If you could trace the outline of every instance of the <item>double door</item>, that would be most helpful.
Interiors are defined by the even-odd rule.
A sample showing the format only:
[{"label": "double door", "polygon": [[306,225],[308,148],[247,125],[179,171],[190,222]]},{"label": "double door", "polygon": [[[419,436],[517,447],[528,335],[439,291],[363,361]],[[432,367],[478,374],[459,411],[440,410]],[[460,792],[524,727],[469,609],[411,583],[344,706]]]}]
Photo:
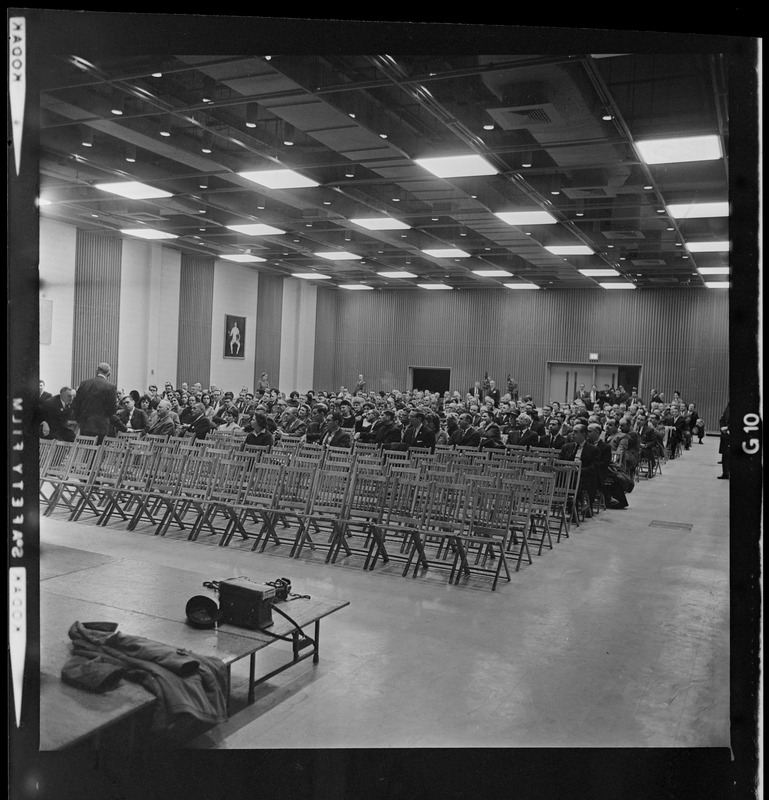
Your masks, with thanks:
[{"label": "double door", "polygon": [[572,363],[550,362],[548,366],[548,393],[543,402],[572,402],[582,383],[588,392],[593,384],[600,390],[607,384],[612,387],[623,386],[628,392],[634,387],[641,389],[639,383],[641,366],[637,365],[612,365],[585,363]]}]

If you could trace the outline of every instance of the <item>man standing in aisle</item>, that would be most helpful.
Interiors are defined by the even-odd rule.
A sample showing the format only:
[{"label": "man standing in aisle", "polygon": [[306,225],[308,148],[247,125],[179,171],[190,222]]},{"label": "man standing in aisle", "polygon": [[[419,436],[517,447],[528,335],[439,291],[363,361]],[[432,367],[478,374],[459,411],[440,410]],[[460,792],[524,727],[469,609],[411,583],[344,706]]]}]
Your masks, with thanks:
[{"label": "man standing in aisle", "polygon": [[72,408],[81,435],[96,436],[99,444],[109,432],[111,417],[116,414],[118,407],[116,386],[108,380],[111,373],[111,367],[107,362],[98,363],[96,377],[84,380],[77,389]]}]

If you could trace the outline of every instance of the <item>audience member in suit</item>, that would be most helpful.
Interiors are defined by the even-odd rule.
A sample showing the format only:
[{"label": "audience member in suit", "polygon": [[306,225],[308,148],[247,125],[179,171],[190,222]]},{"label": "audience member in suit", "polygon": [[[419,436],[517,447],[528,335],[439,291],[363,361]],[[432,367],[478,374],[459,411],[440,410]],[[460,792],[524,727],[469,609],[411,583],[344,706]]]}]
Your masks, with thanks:
[{"label": "audience member in suit", "polygon": [[494,403],[495,408],[499,406],[501,397],[499,388],[497,388],[494,380],[489,380],[489,388],[485,392],[485,397],[491,397]]},{"label": "audience member in suit", "polygon": [[62,387],[58,395],[47,398],[41,405],[41,417],[40,432],[43,438],[70,441],[75,441],[75,420],[71,405],[75,394],[74,390],[68,387]]},{"label": "audience member in suit", "polygon": [[480,450],[487,449],[505,449],[505,444],[502,440],[501,427],[495,423],[492,423],[486,427],[480,446]]},{"label": "audience member in suit", "polygon": [[205,439],[210,431],[215,429],[215,425],[205,413],[205,406],[201,403],[196,403],[192,405],[193,417],[190,421],[182,426],[183,430],[183,435],[192,434],[192,438],[200,440]]},{"label": "audience member in suit", "polygon": [[156,417],[149,427],[146,433],[154,435],[174,436],[176,431],[176,424],[173,418],[171,410],[171,404],[168,399],[163,398],[158,403],[156,410]]},{"label": "audience member in suit", "polygon": [[351,435],[349,429],[343,427],[344,418],[340,412],[334,411],[329,414],[326,418],[326,430],[320,443],[325,447],[332,447],[351,448]]},{"label": "audience member in suit", "polygon": [[468,413],[459,414],[458,427],[450,436],[449,443],[456,446],[471,447],[479,447],[481,439],[481,433],[472,425],[473,417]]},{"label": "audience member in suit", "polygon": [[130,394],[123,397],[120,404],[121,408],[117,413],[117,419],[120,421],[121,425],[116,424],[116,429],[124,431],[131,430],[140,432],[145,435],[149,427],[149,421],[146,413],[140,408],[136,408],[133,396]]},{"label": "audience member in suit", "polygon": [[562,424],[557,417],[551,417],[548,423],[547,431],[539,437],[538,441],[533,447],[560,449],[567,443],[566,437],[561,432]]},{"label": "audience member in suit", "polygon": [[469,389],[468,394],[471,397],[479,401],[484,397],[484,392],[480,381],[476,381],[473,386]]},{"label": "audience member in suit", "polygon": [[520,413],[517,418],[514,429],[509,433],[507,443],[509,445],[516,445],[525,446],[529,448],[536,445],[539,440],[537,433],[531,430],[532,419],[527,413]]},{"label": "audience member in suit", "polygon": [[108,363],[102,362],[97,367],[96,377],[84,380],[78,388],[72,406],[74,416],[79,426],[80,435],[96,436],[99,443],[110,433],[111,420],[118,410],[116,386],[108,380],[112,370]]},{"label": "audience member in suit", "polygon": [[561,449],[558,456],[559,460],[579,461],[581,466],[580,477],[577,492],[577,498],[581,497],[583,491],[587,492],[589,497],[593,497],[596,491],[594,465],[599,455],[597,447],[588,440],[588,426],[582,423],[576,423],[571,435],[571,441],[566,442]]},{"label": "audience member in suit", "polygon": [[413,409],[409,414],[408,420],[409,424],[403,432],[402,437],[402,441],[409,450],[412,447],[427,447],[433,453],[436,442],[436,437],[434,432],[427,427],[424,423],[425,416],[423,412],[417,409]]},{"label": "audience member in suit", "polygon": [[392,443],[400,443],[402,438],[402,433],[400,427],[396,424],[395,417],[395,412],[391,409],[385,409],[381,415],[381,419],[375,427],[373,434],[373,441],[385,448],[389,447]]},{"label": "audience member in suit", "polygon": [[611,463],[612,453],[610,444],[603,439],[604,432],[600,423],[590,423],[587,427],[587,433],[588,441],[596,447],[597,455],[590,467],[592,474],[591,483],[588,487],[588,493],[592,504],[598,491],[601,491],[608,507],[611,497],[604,483],[609,477],[609,467]]}]

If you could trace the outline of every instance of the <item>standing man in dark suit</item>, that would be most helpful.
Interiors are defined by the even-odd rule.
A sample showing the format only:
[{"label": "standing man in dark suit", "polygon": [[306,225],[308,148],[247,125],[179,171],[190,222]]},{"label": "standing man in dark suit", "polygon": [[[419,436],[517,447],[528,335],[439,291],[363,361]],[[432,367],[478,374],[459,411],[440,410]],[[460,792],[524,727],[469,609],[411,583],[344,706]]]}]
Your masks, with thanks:
[{"label": "standing man in dark suit", "polygon": [[720,432],[719,452],[722,457],[722,474],[716,478],[720,479],[730,479],[730,463],[729,440],[729,420],[730,414],[728,402],[719,420]]},{"label": "standing man in dark suit", "polygon": [[40,380],[39,383],[39,398],[38,402],[41,404],[52,397],[51,393],[47,391],[45,387],[46,385],[44,381]]},{"label": "standing man in dark suit", "polygon": [[485,396],[491,398],[493,402],[495,408],[499,407],[500,402],[501,398],[500,391],[496,386],[495,380],[489,380],[489,388],[485,391]]},{"label": "standing man in dark suit", "polygon": [[41,414],[42,418],[40,432],[43,438],[63,440],[72,442],[75,438],[75,421],[71,406],[75,394],[74,390],[68,387],[62,387],[59,394],[44,401],[41,406]]},{"label": "standing man in dark suit", "polygon": [[406,444],[408,450],[413,447],[427,447],[433,452],[435,447],[436,439],[435,432],[429,429],[424,423],[424,413],[416,408],[410,411],[408,419],[409,425],[403,432],[402,442]]},{"label": "standing man in dark suit", "polygon": [[103,362],[97,365],[96,376],[82,382],[77,390],[72,408],[81,435],[91,436],[96,435],[98,444],[109,434],[111,419],[116,413],[118,408],[116,386],[108,380],[112,370],[108,363]]}]

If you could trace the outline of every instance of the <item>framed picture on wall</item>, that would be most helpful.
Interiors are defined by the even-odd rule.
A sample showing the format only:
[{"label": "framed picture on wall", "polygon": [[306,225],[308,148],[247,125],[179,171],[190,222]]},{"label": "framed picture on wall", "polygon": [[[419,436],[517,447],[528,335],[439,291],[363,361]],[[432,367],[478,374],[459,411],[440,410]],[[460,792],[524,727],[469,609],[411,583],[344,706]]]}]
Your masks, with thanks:
[{"label": "framed picture on wall", "polygon": [[227,314],[225,318],[224,357],[229,358],[244,359],[246,317]]}]

